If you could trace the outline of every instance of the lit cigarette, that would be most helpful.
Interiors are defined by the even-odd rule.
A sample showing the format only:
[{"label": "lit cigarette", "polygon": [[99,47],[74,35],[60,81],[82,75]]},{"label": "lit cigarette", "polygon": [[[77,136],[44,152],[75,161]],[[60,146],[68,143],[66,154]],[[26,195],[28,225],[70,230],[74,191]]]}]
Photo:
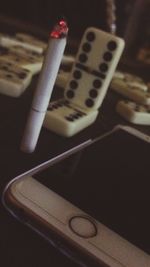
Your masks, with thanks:
[{"label": "lit cigarette", "polygon": [[45,115],[50,99],[54,85],[60,65],[63,55],[66,44],[66,40],[68,29],[66,21],[60,20],[55,26],[52,32],[51,32],[47,50],[44,60],[40,76],[38,81],[38,85],[34,96],[31,108],[25,129],[24,135],[21,144],[21,149],[22,151],[30,153],[34,151],[38,140],[39,135],[41,130]]}]

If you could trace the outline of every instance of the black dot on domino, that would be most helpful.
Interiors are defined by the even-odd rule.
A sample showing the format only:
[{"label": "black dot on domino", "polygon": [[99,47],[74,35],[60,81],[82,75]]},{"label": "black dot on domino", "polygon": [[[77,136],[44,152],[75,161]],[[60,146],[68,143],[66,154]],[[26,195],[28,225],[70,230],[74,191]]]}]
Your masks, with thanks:
[{"label": "black dot on domino", "polygon": [[75,114],[77,118],[79,118],[83,116],[83,114],[79,112],[78,112]]},{"label": "black dot on domino", "polygon": [[102,84],[101,80],[97,79],[96,78],[93,82],[94,89],[95,88],[100,88]]},{"label": "black dot on domino", "polygon": [[85,63],[87,61],[87,57],[85,53],[83,53],[79,55],[79,60],[81,63]]},{"label": "black dot on domino", "polygon": [[66,116],[65,118],[69,121],[73,122],[74,120],[75,119],[70,116]]},{"label": "black dot on domino", "polygon": [[112,53],[110,52],[105,52],[103,58],[104,60],[108,62],[111,61],[112,57]]},{"label": "black dot on domino", "polygon": [[74,80],[71,80],[69,85],[70,85],[71,90],[72,89],[76,89],[78,87],[78,83]]},{"label": "black dot on domino", "polygon": [[49,108],[48,106],[48,111],[53,111],[54,110],[52,106],[50,106]]},{"label": "black dot on domino", "polygon": [[68,90],[66,94],[69,99],[70,97],[70,99],[74,97],[74,92],[72,90]]},{"label": "black dot on domino", "polygon": [[86,36],[86,37],[89,42],[93,42],[95,39],[95,33],[93,32],[88,32]]},{"label": "black dot on domino", "polygon": [[26,73],[22,72],[23,73],[19,73],[18,75],[20,79],[24,79],[26,77]]},{"label": "black dot on domino", "polygon": [[81,72],[82,71],[77,70],[76,69],[73,73],[74,78],[76,79],[80,79],[82,75]]},{"label": "black dot on domino", "polygon": [[114,51],[117,47],[117,45],[115,41],[109,41],[109,44],[108,42],[107,46],[110,51]]},{"label": "black dot on domino", "polygon": [[91,48],[91,47],[90,43],[87,42],[83,44],[82,49],[83,51],[87,53],[90,52]]},{"label": "black dot on domino", "polygon": [[72,118],[76,120],[77,119],[79,119],[79,116],[77,114],[73,114],[72,117]]},{"label": "black dot on domino", "polygon": [[101,63],[99,67],[100,71],[105,72],[108,70],[108,65],[105,63]]},{"label": "black dot on domino", "polygon": [[2,70],[6,70],[7,72],[8,68],[7,66],[2,66],[1,68]]},{"label": "black dot on domino", "polygon": [[57,108],[61,107],[59,103],[55,103],[52,107],[55,109],[59,109]]},{"label": "black dot on domino", "polygon": [[10,74],[6,74],[6,78],[12,79],[10,78],[14,77]]},{"label": "black dot on domino", "polygon": [[50,106],[48,108],[49,111],[52,111],[58,108],[59,107],[56,103],[54,104],[53,104]]},{"label": "black dot on domino", "polygon": [[86,100],[85,103],[87,107],[92,107],[94,105],[94,101],[93,100],[89,98],[89,99]]},{"label": "black dot on domino", "polygon": [[79,118],[83,116],[84,114],[79,111],[78,110],[75,114],[75,117]]},{"label": "black dot on domino", "polygon": [[95,98],[96,98],[98,94],[96,90],[95,89],[91,89],[89,93],[90,97]]}]

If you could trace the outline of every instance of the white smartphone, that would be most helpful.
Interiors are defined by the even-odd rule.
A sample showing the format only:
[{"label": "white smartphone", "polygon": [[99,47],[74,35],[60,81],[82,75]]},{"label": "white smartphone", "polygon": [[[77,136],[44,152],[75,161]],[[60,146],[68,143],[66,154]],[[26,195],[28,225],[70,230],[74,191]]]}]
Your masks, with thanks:
[{"label": "white smartphone", "polygon": [[150,218],[149,214],[150,200],[149,149],[150,138],[129,127],[123,127],[117,127],[110,133],[105,135],[105,138],[99,137],[75,150],[56,159],[50,161],[30,171],[15,178],[6,188],[3,195],[3,203],[10,212],[49,241],[64,253],[83,266],[120,267],[150,267]]}]

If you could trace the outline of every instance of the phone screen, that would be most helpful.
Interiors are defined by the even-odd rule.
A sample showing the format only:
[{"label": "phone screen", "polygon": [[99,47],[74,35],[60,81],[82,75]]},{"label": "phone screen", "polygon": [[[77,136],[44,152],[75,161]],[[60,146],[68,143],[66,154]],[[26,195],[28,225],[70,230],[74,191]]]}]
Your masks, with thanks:
[{"label": "phone screen", "polygon": [[101,140],[95,142],[91,145],[69,157],[63,160],[34,176],[37,180],[51,189],[108,227],[141,249],[150,254],[150,179],[149,168],[150,164],[149,153],[149,144],[143,140],[134,136],[123,130],[118,130],[111,135]]}]

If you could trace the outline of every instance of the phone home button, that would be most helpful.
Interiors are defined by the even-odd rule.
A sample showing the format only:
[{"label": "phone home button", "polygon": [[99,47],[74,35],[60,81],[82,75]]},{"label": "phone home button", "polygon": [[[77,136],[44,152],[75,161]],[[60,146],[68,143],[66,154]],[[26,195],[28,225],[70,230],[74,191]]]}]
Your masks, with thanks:
[{"label": "phone home button", "polygon": [[90,238],[96,236],[97,232],[97,228],[93,220],[87,216],[81,215],[76,215],[78,216],[73,216],[69,221],[69,226],[72,231],[77,235],[83,238]]}]

